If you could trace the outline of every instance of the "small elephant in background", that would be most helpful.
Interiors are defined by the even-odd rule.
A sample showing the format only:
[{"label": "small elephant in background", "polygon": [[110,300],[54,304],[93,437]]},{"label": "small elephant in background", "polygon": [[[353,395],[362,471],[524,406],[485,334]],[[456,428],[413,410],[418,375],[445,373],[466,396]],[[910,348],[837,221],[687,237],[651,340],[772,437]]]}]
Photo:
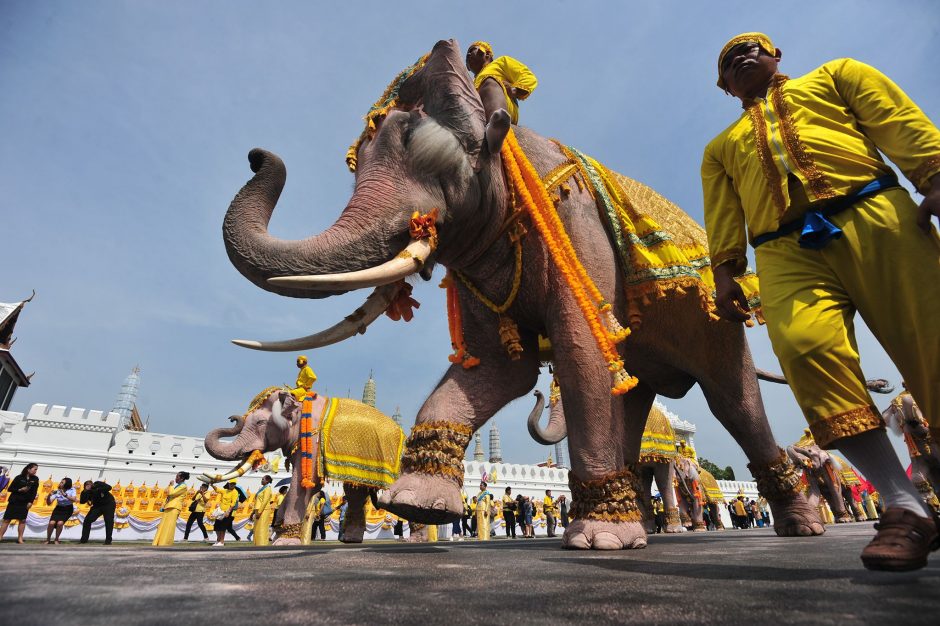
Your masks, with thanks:
[{"label": "small elephant in background", "polygon": [[807,498],[811,505],[816,507],[820,506],[820,498],[824,498],[829,505],[835,519],[836,523],[845,523],[854,521],[852,513],[847,510],[842,495],[842,489],[843,483],[839,471],[831,455],[814,443],[804,443],[804,445],[791,445],[787,449],[788,456],[803,470],[808,486]]}]

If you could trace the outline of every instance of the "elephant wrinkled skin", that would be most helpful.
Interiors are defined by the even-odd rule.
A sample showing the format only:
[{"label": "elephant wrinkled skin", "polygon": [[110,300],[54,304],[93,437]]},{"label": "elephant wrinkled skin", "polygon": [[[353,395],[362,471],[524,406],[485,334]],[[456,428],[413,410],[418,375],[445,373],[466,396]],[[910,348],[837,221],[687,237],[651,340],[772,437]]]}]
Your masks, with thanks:
[{"label": "elephant wrinkled skin", "polygon": [[[235,197],[224,220],[223,235],[229,257],[237,269],[261,288],[291,297],[319,298],[368,285],[361,272],[393,261],[410,241],[409,220],[413,212],[428,216],[437,208],[438,246],[427,263],[414,263],[413,271],[429,277],[428,264],[435,262],[460,272],[491,300],[501,302],[510,290],[515,269],[514,248],[503,228],[513,210],[499,154],[489,152],[484,133],[498,131],[499,123],[487,125],[480,99],[464,66],[460,48],[455,41],[439,41],[424,66],[401,84],[397,106],[377,121],[377,130],[359,143],[353,195],[335,223],[323,233],[295,242],[277,240],[266,229],[286,178],[285,166],[274,154],[255,148],[248,157],[255,175]],[[572,481],[608,481],[636,460],[643,424],[656,395],[679,398],[698,382],[714,412],[755,466],[768,467],[779,461],[780,453],[765,417],[753,364],[741,325],[709,321],[697,297],[673,295],[654,301],[644,309],[642,326],[617,347],[641,383],[624,396],[611,396],[610,374],[576,301],[543,240],[528,223],[529,234],[522,239],[522,272],[518,295],[506,314],[517,323],[523,352],[517,360],[508,359],[499,335],[499,319],[461,283],[456,284],[467,348],[481,363],[470,369],[453,364],[417,413],[416,428],[435,428],[441,420],[473,433],[509,402],[534,388],[539,372],[537,335],[549,337],[555,352],[555,369],[567,409]],[[610,241],[591,193],[572,185],[557,211],[585,269],[621,319],[627,319],[623,276]],[[442,523],[462,516],[461,479],[404,468],[400,478],[379,497],[382,507],[415,522]],[[576,512],[563,540],[568,547],[612,549],[645,545],[645,531],[639,521],[610,522]],[[820,535],[823,526],[800,495],[771,500],[779,535]],[[514,126],[515,137],[541,177],[566,159],[555,143],[527,129]],[[345,283],[333,276],[319,284],[309,276],[351,273],[357,278]],[[388,273],[371,283],[378,288],[399,276]],[[623,477],[619,493],[630,493],[628,477]],[[701,228],[685,216],[689,228]],[[280,278],[303,275],[303,281]]]}]

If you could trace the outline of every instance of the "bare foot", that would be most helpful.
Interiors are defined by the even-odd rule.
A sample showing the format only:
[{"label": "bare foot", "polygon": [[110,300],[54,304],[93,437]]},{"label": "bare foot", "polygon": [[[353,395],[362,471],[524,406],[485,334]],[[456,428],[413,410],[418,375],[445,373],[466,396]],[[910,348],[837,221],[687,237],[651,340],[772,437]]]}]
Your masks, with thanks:
[{"label": "bare foot", "polygon": [[562,546],[569,549],[587,549],[604,550],[637,549],[647,547],[647,536],[640,522],[610,522],[580,519],[571,521],[563,537]]},{"label": "bare foot", "polygon": [[778,536],[815,536],[822,535],[825,530],[816,510],[810,506],[802,494],[796,494],[789,498],[769,502],[774,521],[774,530]]},{"label": "bare foot", "polygon": [[428,524],[441,524],[448,523],[461,519],[463,512],[463,505],[458,486],[454,481],[448,478],[415,473],[408,473],[400,476],[387,490],[379,492],[378,497],[379,507],[407,520]]}]

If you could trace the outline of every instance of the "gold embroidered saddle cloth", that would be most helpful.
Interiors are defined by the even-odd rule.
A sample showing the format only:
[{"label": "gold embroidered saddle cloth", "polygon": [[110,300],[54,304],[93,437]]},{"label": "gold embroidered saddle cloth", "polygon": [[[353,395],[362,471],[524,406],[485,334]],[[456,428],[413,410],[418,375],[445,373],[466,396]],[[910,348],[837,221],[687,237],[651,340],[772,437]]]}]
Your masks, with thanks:
[{"label": "gold embroidered saddle cloth", "polygon": [[320,475],[332,480],[379,488],[387,488],[399,475],[404,436],[402,429],[390,418],[373,407],[348,399],[332,398],[327,401],[321,427],[319,463]]}]

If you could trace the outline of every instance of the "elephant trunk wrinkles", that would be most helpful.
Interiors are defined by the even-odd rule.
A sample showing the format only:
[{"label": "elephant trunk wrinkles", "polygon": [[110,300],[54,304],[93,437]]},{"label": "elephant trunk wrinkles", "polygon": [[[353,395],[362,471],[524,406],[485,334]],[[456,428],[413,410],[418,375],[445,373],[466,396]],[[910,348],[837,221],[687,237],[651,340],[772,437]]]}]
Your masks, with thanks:
[{"label": "elephant trunk wrinkles", "polygon": [[[305,274],[341,273],[363,269],[381,264],[399,249],[392,250],[390,244],[397,233],[387,233],[380,229],[387,226],[387,220],[377,219],[383,207],[369,206],[375,194],[356,192],[338,221],[324,232],[299,241],[281,240],[269,234],[268,224],[286,180],[286,169],[282,160],[270,152],[256,148],[249,153],[250,166],[255,175],[244,186],[232,201],[223,222],[223,239],[231,262],[244,276],[263,289],[289,297],[322,298],[342,292],[329,292],[274,285],[267,282],[269,278]],[[406,244],[407,230],[403,230],[401,239]]]},{"label": "elephant trunk wrinkles", "polygon": [[543,445],[549,445],[557,443],[565,439],[567,435],[566,424],[561,398],[551,408],[549,421],[544,431],[539,424],[539,418],[544,408],[544,396],[536,389],[536,404],[527,421],[528,430],[533,439]]},{"label": "elephant trunk wrinkles", "polygon": [[[245,441],[245,437],[240,433],[245,422],[239,421],[236,426],[231,428],[215,429],[209,432],[205,437],[204,444],[207,451],[215,458],[222,460],[241,460],[253,450],[246,448]],[[235,440],[231,442],[223,442],[219,440],[223,437],[229,437],[236,436]]]}]

